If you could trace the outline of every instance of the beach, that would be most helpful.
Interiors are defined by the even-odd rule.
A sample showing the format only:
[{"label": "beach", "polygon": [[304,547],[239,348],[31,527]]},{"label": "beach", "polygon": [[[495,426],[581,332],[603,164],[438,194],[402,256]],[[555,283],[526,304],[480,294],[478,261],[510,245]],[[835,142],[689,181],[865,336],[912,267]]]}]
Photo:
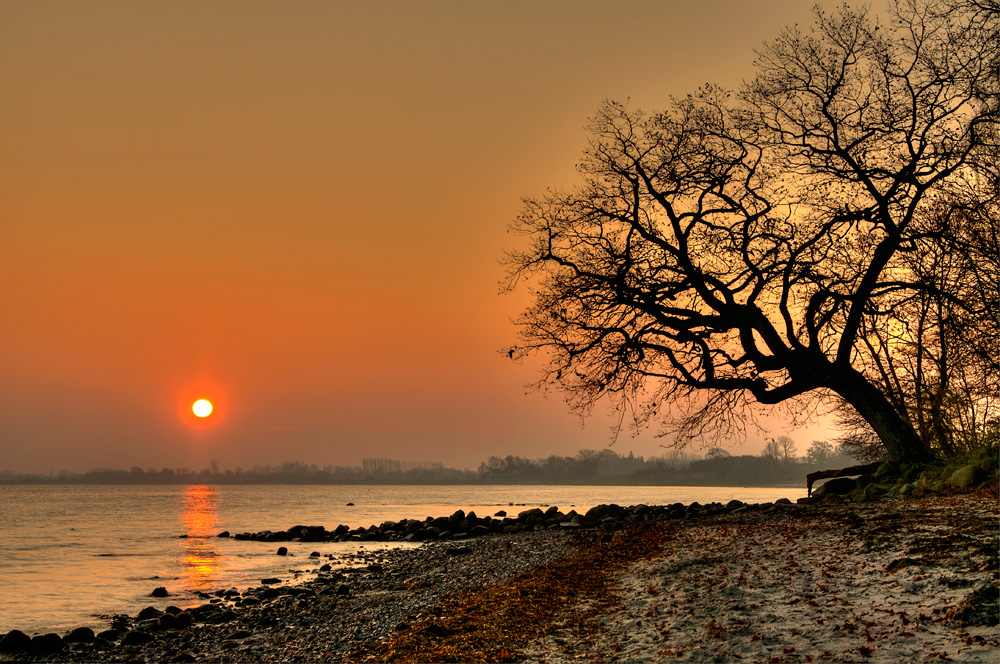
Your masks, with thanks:
[{"label": "beach", "polygon": [[104,634],[39,635],[26,646],[7,633],[0,661],[176,661],[180,662],[325,661],[488,661],[801,662],[996,661],[1000,648],[998,623],[998,499],[994,492],[849,504],[834,497],[805,503],[740,504],[611,510],[579,527],[560,527],[428,543],[414,549],[374,552],[347,571],[317,574],[315,579],[299,586],[261,586],[240,591],[222,589],[202,606],[113,617]]}]

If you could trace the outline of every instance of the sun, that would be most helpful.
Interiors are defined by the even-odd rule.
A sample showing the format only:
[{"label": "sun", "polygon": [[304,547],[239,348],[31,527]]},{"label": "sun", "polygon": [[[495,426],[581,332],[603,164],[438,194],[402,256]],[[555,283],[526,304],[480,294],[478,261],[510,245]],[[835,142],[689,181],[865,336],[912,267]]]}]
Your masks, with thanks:
[{"label": "sun", "polygon": [[213,408],[212,403],[205,399],[198,399],[192,406],[192,410],[195,415],[200,418],[206,417],[212,413]]}]

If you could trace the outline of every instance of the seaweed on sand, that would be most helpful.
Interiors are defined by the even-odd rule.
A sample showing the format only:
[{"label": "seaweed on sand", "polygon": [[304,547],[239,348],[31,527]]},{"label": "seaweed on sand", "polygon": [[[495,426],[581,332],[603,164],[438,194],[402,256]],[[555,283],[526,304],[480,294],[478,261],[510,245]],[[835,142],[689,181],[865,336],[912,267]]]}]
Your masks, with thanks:
[{"label": "seaweed on sand", "polygon": [[444,603],[439,610],[408,625],[394,638],[384,643],[368,645],[351,654],[350,661],[385,662],[435,661],[440,662],[509,662],[524,659],[520,647],[550,630],[554,617],[564,609],[584,598],[592,599],[599,606],[612,600],[612,578],[621,567],[651,555],[658,551],[668,536],[669,528],[665,523],[654,523],[628,524],[623,529],[610,534],[582,533],[579,551],[575,554],[530,570],[499,584],[463,594]]}]

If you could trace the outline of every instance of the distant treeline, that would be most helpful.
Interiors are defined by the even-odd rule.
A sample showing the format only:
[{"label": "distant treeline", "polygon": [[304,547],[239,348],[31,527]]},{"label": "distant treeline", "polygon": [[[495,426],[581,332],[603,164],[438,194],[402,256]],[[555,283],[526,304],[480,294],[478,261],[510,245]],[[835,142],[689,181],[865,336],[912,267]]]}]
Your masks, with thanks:
[{"label": "distant treeline", "polygon": [[129,469],[96,468],[82,473],[65,471],[48,475],[17,474],[0,470],[0,484],[190,484],[197,483],[220,484],[593,484],[745,486],[801,485],[807,473],[814,470],[851,465],[857,461],[824,441],[815,442],[805,457],[794,457],[794,447],[786,437],[770,442],[761,456],[733,456],[721,449],[710,450],[706,458],[674,453],[648,459],[628,453],[625,457],[612,450],[581,450],[573,457],[553,455],[543,459],[530,459],[518,456],[490,457],[480,465],[477,471],[449,468],[438,462],[417,462],[378,458],[363,459],[362,466],[320,466],[291,461],[277,466],[256,466],[250,469],[220,470],[214,460],[209,468],[201,470],[133,467]]},{"label": "distant treeline", "polygon": [[366,459],[362,467],[307,464],[299,462],[287,462],[277,466],[256,466],[248,470],[242,468],[219,470],[214,461],[210,468],[199,470],[180,468],[145,469],[135,466],[127,470],[107,468],[97,468],[81,473],[65,471],[50,475],[16,474],[0,470],[0,483],[15,484],[57,483],[62,484],[341,484],[463,484],[479,482],[478,474],[473,471],[448,468],[439,463],[408,463],[386,459]]},{"label": "distant treeline", "polygon": [[479,476],[484,483],[509,484],[607,484],[697,486],[768,486],[804,484],[806,474],[815,470],[852,465],[857,460],[837,450],[823,440],[809,449],[812,454],[799,458],[793,456],[791,446],[769,445],[762,456],[743,455],[735,456],[718,448],[709,451],[707,457],[694,457],[678,453],[647,459],[631,454],[622,457],[609,448],[600,451],[582,450],[573,457],[552,456],[535,460],[515,456],[491,457],[478,468]]}]

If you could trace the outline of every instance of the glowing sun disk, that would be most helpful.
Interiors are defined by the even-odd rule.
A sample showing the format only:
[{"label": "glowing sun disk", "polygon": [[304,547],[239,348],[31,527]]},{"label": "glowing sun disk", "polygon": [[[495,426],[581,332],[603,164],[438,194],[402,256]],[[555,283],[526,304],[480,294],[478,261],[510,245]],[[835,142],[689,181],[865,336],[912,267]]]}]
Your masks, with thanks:
[{"label": "glowing sun disk", "polygon": [[208,400],[200,399],[192,404],[192,410],[195,415],[202,418],[207,416],[212,413],[213,408],[212,404]]}]

